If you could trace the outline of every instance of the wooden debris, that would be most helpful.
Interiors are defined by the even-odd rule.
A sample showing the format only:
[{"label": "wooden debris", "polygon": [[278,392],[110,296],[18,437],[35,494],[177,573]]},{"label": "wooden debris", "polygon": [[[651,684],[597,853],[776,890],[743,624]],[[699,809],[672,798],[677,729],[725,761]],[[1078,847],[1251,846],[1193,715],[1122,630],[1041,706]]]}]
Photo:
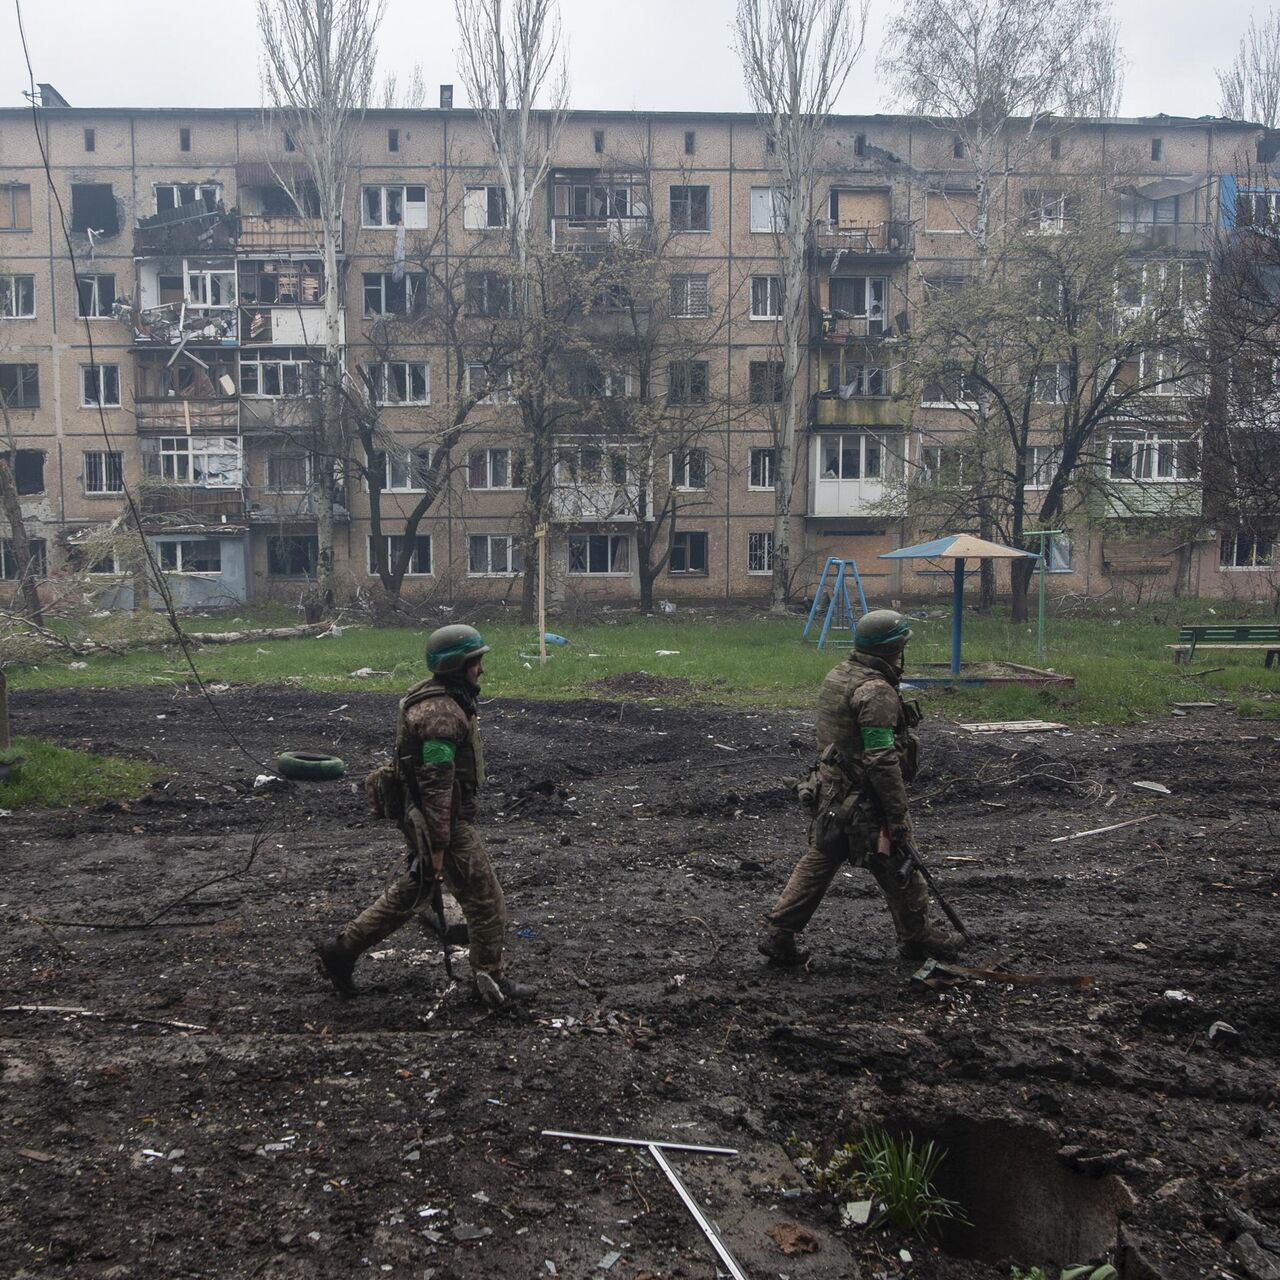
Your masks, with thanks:
[{"label": "wooden debris", "polygon": [[1039,720],[1019,720],[1017,721],[973,723],[962,723],[960,727],[974,733],[994,733],[998,732],[1019,733],[1027,733],[1066,729],[1066,724]]},{"label": "wooden debris", "polygon": [[1053,838],[1050,842],[1055,843],[1083,838],[1116,830],[1151,820],[1155,815],[1147,815],[1131,819],[1118,823]]},{"label": "wooden debris", "polygon": [[31,1149],[25,1148],[20,1148],[16,1150],[18,1155],[30,1160],[41,1163],[49,1163],[56,1158],[49,1154]]},{"label": "wooden debris", "polygon": [[1051,985],[1083,989],[1094,985],[1093,975],[1075,974],[1028,974],[966,966],[930,959],[912,977],[912,983],[932,990],[943,989],[964,978],[969,978],[1014,985],[1029,986]]}]

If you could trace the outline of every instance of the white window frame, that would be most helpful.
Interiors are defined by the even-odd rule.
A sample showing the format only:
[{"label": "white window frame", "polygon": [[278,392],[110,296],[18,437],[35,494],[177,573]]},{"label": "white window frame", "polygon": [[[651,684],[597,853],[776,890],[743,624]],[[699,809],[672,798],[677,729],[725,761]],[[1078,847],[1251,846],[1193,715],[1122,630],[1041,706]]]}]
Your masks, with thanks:
[{"label": "white window frame", "polygon": [[[407,229],[426,229],[429,224],[428,215],[427,190],[425,184],[367,183],[360,187],[361,229],[394,229],[402,224]],[[398,194],[400,205],[401,218],[396,220],[389,219],[389,192]],[[369,192],[378,192],[378,221],[370,220]],[[409,191],[420,192],[422,197],[410,200]]]},{"label": "white window frame", "polygon": [[1061,452],[1060,446],[1044,444],[1034,444],[1029,446],[1027,460],[1025,489],[1044,489],[1049,488],[1058,469]]},{"label": "white window frame", "polygon": [[[424,361],[389,361],[378,363],[366,364],[363,369],[373,389],[374,403],[379,406],[392,407],[411,405],[431,405],[430,364]],[[398,370],[405,389],[404,398],[393,393],[396,379],[394,370]],[[421,395],[414,395],[415,374],[422,387]]]},{"label": "white window frame", "polygon": [[[856,482],[883,482],[885,478],[886,452],[886,440],[872,431],[838,431],[824,430],[819,433],[817,466],[819,479],[825,481]],[[828,475],[824,468],[828,440],[837,440],[838,464],[837,475]],[[849,448],[846,441],[850,439],[857,441],[856,456],[856,474],[844,474],[843,467]],[[874,470],[869,469],[868,459],[874,459]]]},{"label": "white window frame", "polygon": [[[266,472],[266,490],[274,494],[304,494],[310,491],[312,483],[312,459],[309,452],[298,448],[283,448],[274,450],[268,454]],[[286,480],[279,474],[283,464],[302,463],[302,481]],[[273,479],[273,471],[277,472]]]},{"label": "white window frame", "polygon": [[[507,491],[525,487],[515,484],[515,460],[512,449],[506,446],[486,447],[482,446],[468,450],[467,460],[466,487],[473,491]],[[484,454],[485,483],[481,485],[472,485],[472,459],[477,454]],[[495,484],[493,480],[495,472],[495,455],[504,455],[507,480],[507,484]]]},{"label": "white window frame", "polygon": [[[498,376],[494,380],[488,394],[480,398],[477,403],[489,405],[510,404],[514,402],[514,393],[512,385],[512,371],[510,365],[501,365],[494,371]],[[490,373],[482,363],[469,363],[466,368],[466,395],[472,395],[473,369],[480,372],[473,376],[485,378],[486,382],[490,380]]]},{"label": "white window frame", "polygon": [[[678,577],[709,577],[710,551],[710,542],[709,533],[704,530],[688,530],[680,529],[673,531],[667,566],[667,575]],[[703,562],[702,568],[691,568],[688,563],[691,547],[689,539],[702,539]],[[685,568],[675,568],[674,564],[677,539],[684,539]]]},{"label": "white window frame", "polygon": [[[776,450],[774,446],[759,446],[749,448],[748,469],[748,490],[758,492],[775,492]],[[760,474],[767,476],[768,483],[757,483],[755,479],[758,470]]]},{"label": "white window frame", "polygon": [[[116,275],[110,272],[78,273],[74,278],[76,297],[76,319],[113,319],[114,296],[116,285]],[[82,306],[83,298],[81,291],[81,284],[91,282],[91,310],[85,311]],[[111,281],[111,297],[105,300],[105,310],[103,310],[104,300],[101,293],[103,279]]]},{"label": "white window frame", "polygon": [[[183,267],[184,297],[188,308],[195,310],[221,310],[236,307],[238,300],[238,278],[236,268],[224,269],[197,268],[192,269],[188,261],[184,259]],[[219,282],[222,300],[217,302],[212,301],[215,279]]]},{"label": "white window frame", "polygon": [[[116,495],[124,492],[123,463],[123,452],[115,450],[85,450],[82,461],[83,471],[82,481],[85,495]],[[118,477],[119,483],[115,485],[110,484],[113,477]]]},{"label": "white window frame", "polygon": [[[704,318],[710,315],[709,277],[708,273],[677,273],[670,276],[670,313],[673,318]],[[697,300],[700,292],[701,304],[700,309]]]},{"label": "white window frame", "polygon": [[[944,486],[950,488],[959,488],[964,486],[965,471],[973,465],[971,451],[960,445],[932,443],[921,443],[919,468],[921,483],[931,486]],[[944,463],[948,464],[954,459],[954,475],[944,476]]]},{"label": "white window frame", "polygon": [[1064,360],[1042,364],[1035,373],[1033,389],[1034,401],[1038,404],[1061,405],[1066,404],[1070,396],[1070,364]]},{"label": "white window frame", "polygon": [[[705,492],[709,489],[710,465],[707,449],[696,445],[679,452],[673,451],[669,454],[670,472],[670,484],[673,489],[680,492]],[[691,464],[695,455],[701,459],[702,479],[701,485],[692,483],[694,469]]]},{"label": "white window frame", "polygon": [[773,531],[752,531],[747,533],[747,575],[752,576],[771,576],[773,572]]},{"label": "white window frame", "polygon": [[[405,578],[430,577],[434,575],[434,548],[431,534],[415,534],[415,547],[404,573]],[[396,543],[402,543],[405,535],[401,534],[383,534],[385,560],[389,571],[397,552]],[[376,576],[376,570],[373,563],[373,535],[369,534],[366,539],[367,572],[369,576]],[[425,541],[428,565],[426,569],[419,568],[421,547]]]},{"label": "white window frame", "polygon": [[383,450],[384,467],[382,493],[417,493],[425,491],[425,485],[417,482],[430,471],[432,455],[430,446],[423,445],[402,451]]},{"label": "white window frame", "polygon": [[[159,192],[166,189],[173,194],[173,209],[204,204],[203,193],[212,193],[212,206],[216,206],[221,198],[221,185],[214,182],[162,182],[153,184],[153,207],[156,213],[161,213]],[[183,202],[179,196],[184,189],[189,189],[194,193],[191,201]]]},{"label": "white window frame", "polygon": [[[272,400],[314,394],[315,388],[309,388],[305,385],[318,377],[318,363],[314,358],[300,359],[267,358],[264,353],[255,358],[245,358],[243,354],[240,363],[240,394],[242,398]],[[264,372],[268,370],[273,370],[280,389],[273,393],[263,391]],[[245,391],[245,373],[248,368],[254,368],[257,390]],[[285,387],[286,371],[292,374],[297,385],[292,389]]]},{"label": "white window frame", "polygon": [[750,188],[749,228],[752,233],[779,234],[785,229],[786,208],[785,191],[781,188],[769,186],[765,187],[754,186]]},{"label": "white window frame", "polygon": [[1034,220],[1036,230],[1040,235],[1061,234],[1066,230],[1068,223],[1068,208],[1070,195],[1067,191],[1054,189],[1033,189],[1026,193],[1030,197],[1034,197],[1034,203],[1027,201],[1027,217]]},{"label": "white window frame", "polygon": [[[186,487],[213,489],[241,488],[243,481],[243,451],[241,439],[237,436],[171,436],[158,438],[156,457],[160,481]],[[209,478],[211,471],[207,459],[234,454],[237,463],[227,474],[228,478],[212,482]],[[185,470],[185,477],[179,474]],[[219,469],[217,474],[225,474]]]},{"label": "white window frame", "polygon": [[[474,578],[510,578],[519,576],[524,572],[523,551],[514,535],[485,533],[468,535],[468,563],[467,576]],[[508,568],[495,568],[495,544],[505,544],[505,553],[501,558]],[[486,568],[477,570],[475,553],[480,543],[484,545],[483,562]]]},{"label": "white window frame", "polygon": [[[839,361],[827,361],[824,392],[839,394],[843,388],[854,388],[848,396],[840,395],[841,399],[883,398],[889,395],[889,372],[883,365],[860,363],[843,365],[843,371],[849,380],[835,387],[831,386],[831,368],[839,368]],[[878,381],[878,389],[872,388]]]},{"label": "white window frame", "polygon": [[[600,577],[622,577],[631,575],[630,535],[603,533],[569,533],[567,541],[567,573],[573,576]],[[606,570],[591,570],[590,565],[592,540],[606,539],[606,553],[609,566]],[[575,544],[583,546],[586,567],[578,569],[573,568]]]},{"label": "white window frame", "polygon": [[[0,273],[0,319],[7,320],[36,319],[34,274],[10,273]],[[25,282],[25,295],[31,309],[23,311],[17,309],[22,299],[19,290],[19,282]]]},{"label": "white window frame", "polygon": [[[223,571],[222,543],[218,538],[200,538],[168,539],[155,543],[156,559],[162,571],[166,573],[209,578],[220,577]],[[206,544],[218,548],[218,569],[195,569],[187,568],[185,563],[188,558],[196,558],[186,549],[193,546]],[[169,556],[168,548],[173,548],[172,555],[174,562],[171,566],[164,562]]]},{"label": "white window frame", "polygon": [[[668,219],[671,232],[678,234],[709,234],[712,226],[712,211],[711,188],[707,183],[675,183],[668,187]],[[673,215],[676,204],[676,198],[674,194],[677,190],[688,193],[698,190],[706,191],[706,226],[679,225]],[[680,201],[688,207],[689,218],[688,222],[692,222],[693,197],[687,193]]]},{"label": "white window frame", "polygon": [[[100,403],[102,408],[121,408],[120,367],[115,364],[102,364],[98,365],[82,364],[80,368],[80,407],[94,409],[98,408]],[[113,389],[115,398],[108,398]]]},{"label": "white window frame", "polygon": [[[1277,537],[1267,538],[1241,530],[1235,530],[1222,533],[1220,541],[1220,551],[1219,572],[1267,572],[1273,570],[1276,566]],[[1222,561],[1222,546],[1231,538],[1232,556],[1230,564]],[[1242,543],[1251,549],[1246,562],[1242,563],[1240,554]],[[1268,552],[1266,559],[1258,558],[1258,548],[1260,544],[1266,545]]]},{"label": "white window frame", "polygon": [[[1109,438],[1107,449],[1107,479],[1113,484],[1171,484],[1196,482],[1198,476],[1183,473],[1183,448],[1193,442],[1189,437],[1156,432],[1136,433],[1118,433]],[[1114,473],[1116,445],[1127,444],[1132,446],[1127,475],[1119,476]],[[1164,474],[1157,474],[1164,464],[1169,468]]]},{"label": "white window frame", "polygon": [[[755,320],[773,321],[782,318],[784,305],[783,277],[775,275],[755,275],[751,277],[750,304],[750,319]],[[764,304],[765,310],[759,310],[758,305],[761,300]]]},{"label": "white window frame", "polygon": [[[966,409],[976,408],[979,402],[976,397],[971,399],[933,400],[925,399],[922,395],[921,408]],[[959,389],[962,394],[972,394],[972,390],[967,385],[969,375],[964,370],[954,370],[955,375],[960,381]],[[942,383],[942,375],[939,375],[939,382]]]},{"label": "white window frame", "polygon": [[[505,186],[489,184],[485,185],[469,185],[464,188],[463,217],[464,229],[478,231],[507,228],[510,223],[510,211],[507,205]],[[500,204],[502,217],[498,222],[492,221],[493,192],[498,193],[497,198]]]},{"label": "white window frame", "polygon": [[[96,577],[109,578],[122,576],[124,572],[118,551],[115,547],[110,547],[90,566],[85,571],[89,577]],[[101,567],[108,559],[110,563],[110,568]]]}]

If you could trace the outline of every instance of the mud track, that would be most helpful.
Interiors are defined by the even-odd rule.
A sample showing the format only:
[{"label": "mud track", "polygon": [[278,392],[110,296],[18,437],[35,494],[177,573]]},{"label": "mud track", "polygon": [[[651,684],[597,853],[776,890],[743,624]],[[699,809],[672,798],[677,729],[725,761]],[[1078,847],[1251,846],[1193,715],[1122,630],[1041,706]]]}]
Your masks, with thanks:
[{"label": "mud track", "polygon": [[[360,965],[361,999],[342,1003],[315,977],[308,945],[374,896],[398,858],[395,832],[368,819],[349,781],[253,793],[255,765],[237,752],[199,697],[183,690],[21,692],[13,713],[18,730],[161,763],[167,779],[136,803],[2,818],[0,1003],[85,1010],[0,1014],[0,1274],[91,1277],[714,1276],[711,1253],[659,1174],[640,1153],[540,1139],[544,1127],[739,1146],[739,1159],[676,1158],[751,1276],[1001,1277],[1021,1266],[1112,1248],[1125,1278],[1245,1276],[1266,1264],[1280,1218],[1277,917],[1280,749],[1270,727],[1211,712],[1131,729],[980,739],[926,723],[916,805],[921,838],[957,908],[980,939],[968,963],[1094,978],[1088,989],[967,981],[947,991],[917,990],[894,955],[888,919],[865,872],[842,874],[807,936],[820,963],[811,973],[770,971],[754,952],[758,925],[799,851],[803,824],[781,781],[811,750],[813,716],[688,705],[678,689],[631,701],[493,702],[483,709],[491,783],[480,819],[512,910],[511,969],[543,989],[532,1013],[491,1017],[445,984],[434,942],[411,925]],[[840,1232],[833,1203],[804,1189],[780,1144],[837,1142],[873,1121],[937,1137],[951,1149],[949,1183],[975,1222],[938,1251],[889,1231]],[[294,746],[334,749],[358,776],[387,748],[394,698],[253,687],[216,695],[254,755]],[[268,832],[250,869],[195,893],[146,929],[78,929],[52,920],[134,925],[202,883],[242,868],[261,829]],[[781,1220],[813,1229],[818,1252],[785,1257],[764,1231]],[[1138,817],[1148,820],[1078,842],[1051,838]],[[1238,1046],[1209,1041],[1217,1019],[1238,1030]],[[1168,798],[1132,788],[1142,778],[1167,784]]]}]

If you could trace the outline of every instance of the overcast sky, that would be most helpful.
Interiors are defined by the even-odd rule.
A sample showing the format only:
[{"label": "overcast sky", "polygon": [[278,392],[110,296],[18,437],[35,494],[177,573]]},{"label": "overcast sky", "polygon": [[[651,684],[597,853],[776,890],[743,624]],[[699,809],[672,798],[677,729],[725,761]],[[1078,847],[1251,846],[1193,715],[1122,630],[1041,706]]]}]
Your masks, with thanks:
[{"label": "overcast sky", "polygon": [[[254,0],[21,0],[36,80],[51,82],[73,106],[257,106],[260,101]],[[638,0],[625,6],[601,0],[560,0],[569,36],[573,106],[584,109],[743,110],[749,109],[729,35],[735,0]],[[1196,116],[1218,112],[1215,68],[1229,63],[1251,13],[1262,15],[1270,6],[1263,0],[1116,0],[1127,64],[1123,111],[1128,115],[1170,114]],[[415,61],[421,64],[428,88],[427,106],[436,106],[438,83],[456,82],[453,0],[389,0],[380,40],[383,68],[406,78]],[[891,109],[876,70],[876,50],[893,0],[873,0],[867,47],[838,105],[840,112],[861,113]],[[20,106],[27,78],[12,7],[5,3],[0,12],[0,103]],[[455,105],[467,105],[459,86]]]}]

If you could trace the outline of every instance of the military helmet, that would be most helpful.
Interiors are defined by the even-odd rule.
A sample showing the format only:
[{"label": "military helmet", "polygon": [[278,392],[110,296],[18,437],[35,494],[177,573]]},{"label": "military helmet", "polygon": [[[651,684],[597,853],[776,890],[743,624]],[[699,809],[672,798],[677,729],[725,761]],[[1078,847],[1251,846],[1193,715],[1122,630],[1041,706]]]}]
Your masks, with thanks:
[{"label": "military helmet", "polygon": [[854,643],[856,649],[874,653],[893,653],[904,647],[912,634],[904,616],[895,610],[881,609],[866,612],[856,624]]},{"label": "military helmet", "polygon": [[427,667],[434,674],[450,674],[460,670],[474,659],[491,651],[480,632],[473,627],[463,624],[454,624],[437,629],[427,638],[425,658]]}]

